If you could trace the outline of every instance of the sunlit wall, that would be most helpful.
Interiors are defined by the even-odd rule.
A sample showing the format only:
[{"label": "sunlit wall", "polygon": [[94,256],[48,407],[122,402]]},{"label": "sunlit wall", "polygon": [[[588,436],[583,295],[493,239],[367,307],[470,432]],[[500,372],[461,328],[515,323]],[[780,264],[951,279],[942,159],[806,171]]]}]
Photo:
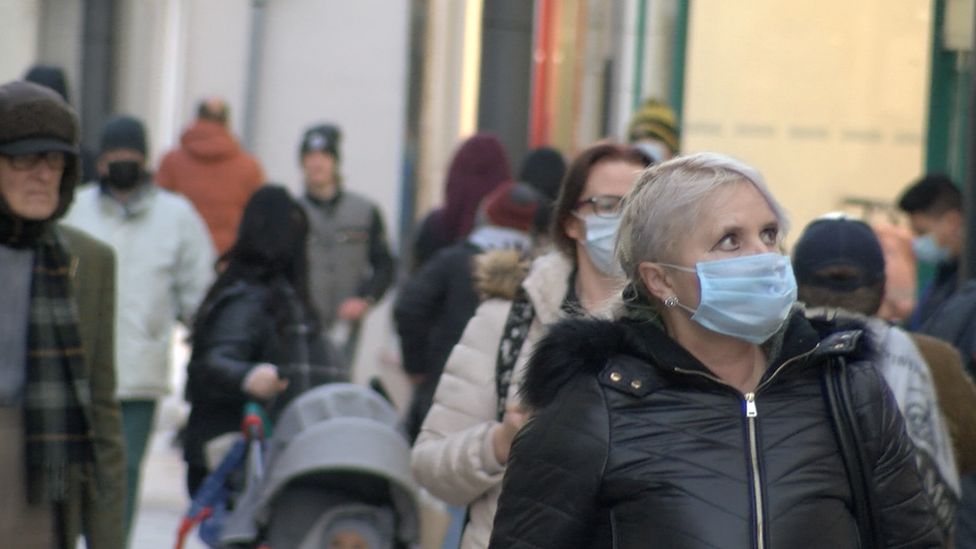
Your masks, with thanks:
[{"label": "sunlit wall", "polygon": [[889,0],[805,0],[794,2],[775,0],[696,0],[692,5],[685,103],[684,152],[711,150],[732,154],[758,167],[793,216],[796,235],[809,220],[825,212],[840,209],[847,198],[865,198],[892,201],[909,181],[918,176],[923,165],[931,7],[931,0],[901,0],[896,10]]}]

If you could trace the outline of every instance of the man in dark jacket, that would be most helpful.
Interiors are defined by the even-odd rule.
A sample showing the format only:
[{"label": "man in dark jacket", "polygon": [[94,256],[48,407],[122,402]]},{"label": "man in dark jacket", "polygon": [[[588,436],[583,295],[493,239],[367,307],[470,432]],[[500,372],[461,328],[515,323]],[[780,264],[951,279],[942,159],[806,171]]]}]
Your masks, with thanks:
[{"label": "man in dark jacket", "polygon": [[908,329],[916,330],[923,326],[956,291],[958,284],[958,262],[962,247],[964,227],[961,192],[947,176],[940,174],[928,174],[907,188],[898,201],[898,207],[908,214],[912,230],[917,235],[913,242],[913,250],[918,260],[935,266],[936,271],[933,280],[924,288],[915,311],[908,322]]},{"label": "man in dark jacket", "polygon": [[939,515],[940,525],[947,535],[951,533],[960,494],[959,473],[973,472],[972,463],[976,458],[970,429],[976,428],[976,391],[971,380],[965,375],[959,355],[945,342],[920,334],[910,334],[874,316],[878,312],[885,290],[885,261],[880,242],[871,227],[860,221],[844,217],[831,216],[816,220],[807,227],[794,247],[793,266],[798,285],[798,298],[809,307],[841,308],[865,315],[867,329],[878,348],[880,371],[887,382],[905,419],[907,430],[916,446],[917,465],[926,480],[926,489]]},{"label": "man in dark jacket", "polygon": [[82,533],[89,547],[119,548],[123,546],[124,468],[120,410],[115,397],[114,321],[115,309],[115,256],[106,245],[81,232],[57,225],[71,202],[80,175],[77,120],[72,110],[54,91],[28,82],[11,82],[0,86],[0,304],[0,438],[0,539],[21,548],[74,547]]},{"label": "man in dark jacket", "polygon": [[395,263],[390,251],[382,217],[377,206],[370,200],[345,188],[339,170],[341,133],[334,124],[323,124],[308,128],[300,144],[300,160],[304,176],[305,194],[300,201],[308,216],[309,226],[308,254],[310,291],[323,331],[332,332],[332,340],[340,347],[348,363],[353,363],[360,325],[371,306],[380,300],[393,281]]}]

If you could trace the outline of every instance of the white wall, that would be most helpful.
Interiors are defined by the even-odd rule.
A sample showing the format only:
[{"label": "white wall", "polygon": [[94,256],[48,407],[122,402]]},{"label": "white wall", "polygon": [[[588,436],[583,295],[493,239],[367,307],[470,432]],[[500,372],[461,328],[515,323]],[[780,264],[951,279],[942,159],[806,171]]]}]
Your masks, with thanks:
[{"label": "white wall", "polygon": [[37,54],[37,41],[40,4],[40,0],[2,0],[0,4],[0,53],[0,83],[22,78],[27,69],[35,62]]}]

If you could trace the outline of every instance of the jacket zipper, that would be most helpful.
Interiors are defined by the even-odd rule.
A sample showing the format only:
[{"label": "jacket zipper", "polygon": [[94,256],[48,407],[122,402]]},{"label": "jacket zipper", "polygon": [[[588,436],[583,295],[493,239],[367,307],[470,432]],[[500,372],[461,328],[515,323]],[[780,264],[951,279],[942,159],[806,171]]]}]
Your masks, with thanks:
[{"label": "jacket zipper", "polygon": [[754,494],[756,545],[758,549],[764,549],[763,528],[764,520],[763,507],[763,496],[760,476],[757,437],[756,432],[756,418],[758,414],[755,402],[755,392],[745,393],[745,413],[747,421],[752,482]]},{"label": "jacket zipper", "polygon": [[[751,478],[754,493],[753,504],[755,508],[755,535],[757,549],[766,549],[763,535],[764,523],[764,500],[759,467],[758,444],[756,428],[756,419],[758,415],[758,410],[756,404],[756,394],[767,385],[787,366],[815,352],[819,347],[819,342],[814,348],[804,353],[791,358],[783,363],[764,381],[758,385],[754,391],[743,394],[749,444],[749,453]],[[741,394],[739,390],[713,375],[698,371],[673,368],[676,372],[701,376],[733,389],[737,394]]]}]

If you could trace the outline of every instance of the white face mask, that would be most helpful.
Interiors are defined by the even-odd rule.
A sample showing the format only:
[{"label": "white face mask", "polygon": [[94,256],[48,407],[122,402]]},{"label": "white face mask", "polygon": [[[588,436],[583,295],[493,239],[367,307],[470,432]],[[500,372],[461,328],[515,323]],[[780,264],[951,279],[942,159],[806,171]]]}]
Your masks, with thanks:
[{"label": "white face mask", "polygon": [[584,222],[586,230],[586,238],[584,242],[584,246],[591,261],[598,270],[605,275],[617,277],[623,276],[623,270],[614,258],[614,249],[617,233],[621,219],[619,215],[614,217],[601,217],[594,214],[588,214],[583,216],[577,216]]},{"label": "white face mask", "polygon": [[721,260],[698,262],[695,269],[664,263],[660,265],[688,272],[697,273],[701,289],[701,294],[698,309],[691,309],[682,304],[676,304],[691,313],[691,319],[709,330],[757,344],[763,343],[781,328],[797,298],[797,286],[789,258],[776,253],[764,253]]}]

